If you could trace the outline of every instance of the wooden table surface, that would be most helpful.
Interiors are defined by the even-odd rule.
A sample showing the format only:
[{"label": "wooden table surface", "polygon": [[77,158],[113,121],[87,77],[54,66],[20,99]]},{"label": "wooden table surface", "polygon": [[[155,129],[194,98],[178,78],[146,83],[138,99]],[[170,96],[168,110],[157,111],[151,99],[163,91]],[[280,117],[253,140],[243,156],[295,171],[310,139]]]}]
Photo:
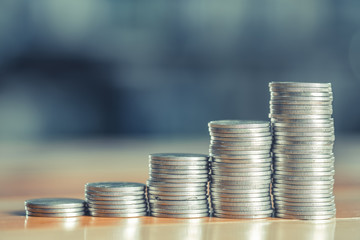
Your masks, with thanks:
[{"label": "wooden table surface", "polygon": [[206,153],[208,149],[208,139],[148,139],[144,138],[138,139],[128,138],[113,140],[101,140],[31,143],[0,143],[0,239],[105,239],[262,239],[360,239],[360,136],[339,136],[335,146],[336,163],[335,167],[336,171],[334,192],[336,197],[337,215],[336,219],[325,221],[303,221],[272,218],[257,220],[242,220],[211,218],[189,219],[172,219],[148,217],[136,218],[102,218],[85,216],[78,218],[52,218],[26,217],[24,213],[24,200],[32,198],[45,197],[73,197],[84,198],[84,184],[88,182],[103,181],[135,181],[145,183],[148,176],[148,154],[156,152],[187,152]]}]

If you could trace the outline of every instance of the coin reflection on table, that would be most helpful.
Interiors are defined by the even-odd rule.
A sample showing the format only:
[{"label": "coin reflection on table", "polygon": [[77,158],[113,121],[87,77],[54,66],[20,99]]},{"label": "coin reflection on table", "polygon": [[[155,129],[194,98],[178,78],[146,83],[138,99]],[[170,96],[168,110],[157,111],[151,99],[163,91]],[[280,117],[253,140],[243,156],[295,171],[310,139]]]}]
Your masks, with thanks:
[{"label": "coin reflection on table", "polygon": [[26,229],[43,228],[43,227],[50,228],[57,228],[67,230],[73,230],[80,227],[82,225],[83,219],[84,218],[75,217],[65,218],[35,217],[26,217],[24,222],[24,226]]}]

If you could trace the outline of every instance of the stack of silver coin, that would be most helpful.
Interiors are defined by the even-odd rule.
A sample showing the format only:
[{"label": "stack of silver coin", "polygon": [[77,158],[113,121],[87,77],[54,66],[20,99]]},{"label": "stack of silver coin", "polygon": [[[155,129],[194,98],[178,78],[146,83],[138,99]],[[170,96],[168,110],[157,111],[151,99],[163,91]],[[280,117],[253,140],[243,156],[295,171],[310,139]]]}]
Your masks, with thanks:
[{"label": "stack of silver coin", "polygon": [[328,219],[334,217],[336,212],[333,193],[334,175],[334,163],[333,146],[335,138],[332,114],[332,105],[333,97],[331,83],[308,83],[286,82],[273,82],[269,84],[271,94],[270,109],[270,116],[272,124],[274,137],[273,151],[274,161],[273,192],[276,217],[315,220]]},{"label": "stack of silver coin", "polygon": [[41,198],[39,199],[31,199],[25,201],[25,208],[27,216],[48,217],[76,217],[85,215],[85,201],[80,199],[64,198]]},{"label": "stack of silver coin", "polygon": [[145,184],[140,183],[128,182],[98,182],[96,183],[87,183],[85,186],[85,194],[88,208],[88,212],[91,216],[102,217],[139,217],[147,215],[147,204],[145,192]]},{"label": "stack of silver coin", "polygon": [[208,193],[209,163],[209,159],[208,155],[198,154],[172,153],[160,153],[149,155],[149,179],[147,183],[149,207],[151,215],[157,217],[190,218],[209,217]]},{"label": "stack of silver coin", "polygon": [[271,168],[271,149],[272,139],[269,122],[263,121],[220,120],[222,121],[213,121],[208,124],[211,138],[210,149],[210,154],[212,158],[211,167],[211,173],[210,192],[213,215],[217,217],[228,218],[264,218],[272,216],[273,211],[271,201],[270,189],[272,169]]}]

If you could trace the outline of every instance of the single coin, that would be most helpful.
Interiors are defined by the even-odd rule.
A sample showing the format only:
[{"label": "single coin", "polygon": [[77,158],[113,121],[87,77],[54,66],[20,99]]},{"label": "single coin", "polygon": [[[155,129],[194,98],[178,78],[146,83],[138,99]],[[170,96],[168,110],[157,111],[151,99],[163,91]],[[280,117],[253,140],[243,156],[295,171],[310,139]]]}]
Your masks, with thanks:
[{"label": "single coin", "polygon": [[267,204],[269,205],[257,206],[252,206],[246,207],[240,206],[242,207],[232,206],[222,206],[220,205],[214,206],[214,211],[217,212],[224,211],[241,212],[241,213],[248,212],[252,212],[265,211],[272,210],[271,204]]},{"label": "single coin", "polygon": [[238,156],[251,155],[260,155],[269,154],[270,150],[269,149],[263,150],[259,150],[245,151],[227,150],[220,150],[210,149],[210,153],[211,157],[213,155],[217,156],[226,155],[234,155]]},{"label": "single coin", "polygon": [[278,160],[284,160],[285,162],[285,159],[291,161],[296,161],[294,160],[303,161],[309,161],[309,163],[312,158],[314,160],[312,161],[316,161],[320,162],[323,160],[332,160],[334,159],[334,155],[333,153],[325,154],[299,154],[295,155],[278,153],[277,155],[275,152],[274,157]]},{"label": "single coin", "polygon": [[128,209],[106,209],[90,208],[89,206],[88,210],[92,213],[116,214],[123,214],[132,213],[145,212],[147,211],[147,207],[140,208]]},{"label": "single coin", "polygon": [[249,171],[254,170],[265,169],[269,169],[271,166],[271,159],[270,159],[266,162],[257,162],[249,164],[250,163],[243,163],[242,161],[238,161],[237,163],[212,162],[211,164],[211,168],[214,169],[214,168],[223,169],[234,169],[238,171],[247,171],[249,168]]},{"label": "single coin", "polygon": [[208,169],[208,165],[207,163],[202,165],[168,165],[156,164],[150,163],[149,166],[149,168],[154,169],[164,169],[181,170],[206,170]]},{"label": "single coin", "polygon": [[334,183],[334,179],[328,180],[323,180],[299,181],[296,180],[292,181],[290,180],[274,179],[273,183],[274,182],[275,183],[286,184],[299,186],[298,185],[306,186],[317,185],[333,185]]},{"label": "single coin", "polygon": [[256,150],[254,151],[261,150],[265,150],[270,151],[271,147],[271,144],[266,145],[262,145],[246,146],[234,146],[216,145],[210,144],[210,148],[215,150],[222,151],[222,150],[226,151],[230,150],[241,151],[251,151]]},{"label": "single coin", "polygon": [[211,198],[211,202],[218,202],[222,203],[225,202],[229,202],[233,203],[238,202],[238,203],[240,202],[244,203],[245,202],[258,202],[271,201],[270,195],[265,197],[261,197],[257,198],[253,197],[247,197],[249,198],[243,197],[240,198],[236,197],[213,197]]},{"label": "single coin", "polygon": [[25,210],[34,213],[46,213],[50,214],[55,213],[74,213],[81,212],[83,213],[85,209],[84,207],[72,208],[52,208],[54,209],[48,208],[37,208],[25,207]]},{"label": "single coin", "polygon": [[207,191],[207,187],[183,187],[179,186],[179,188],[175,187],[156,187],[150,186],[148,187],[149,191],[164,192],[200,192]]},{"label": "single coin", "polygon": [[265,176],[269,176],[273,173],[272,172],[271,170],[259,172],[260,171],[250,171],[246,172],[246,171],[241,172],[237,172],[223,171],[215,169],[212,169],[212,171],[211,175],[214,176],[221,176],[238,177],[252,177]]},{"label": "single coin", "polygon": [[270,128],[269,127],[261,128],[219,128],[209,127],[209,132],[226,133],[249,133],[266,132],[270,132]]},{"label": "single coin", "polygon": [[269,194],[270,192],[270,191],[269,187],[261,189],[229,189],[213,188],[214,187],[210,188],[211,192],[221,194],[253,194],[264,193]]},{"label": "single coin", "polygon": [[248,215],[234,215],[228,214],[214,213],[213,216],[216,217],[221,218],[238,219],[256,219],[267,218],[272,216],[272,212],[271,214],[264,214]]},{"label": "single coin", "polygon": [[197,183],[199,182],[182,183],[176,182],[174,183],[162,182],[147,180],[147,186],[153,187],[168,188],[203,188],[201,187],[207,188],[207,182],[203,182]]},{"label": "single coin", "polygon": [[335,217],[335,214],[330,215],[312,216],[296,216],[288,214],[276,213],[275,216],[281,218],[293,219],[306,220],[323,220],[330,219]]},{"label": "single coin", "polygon": [[336,209],[334,209],[327,211],[316,210],[302,211],[293,211],[282,209],[275,209],[276,213],[289,214],[297,216],[314,216],[329,215],[334,214],[336,213]]},{"label": "single coin", "polygon": [[144,202],[140,204],[136,204],[116,205],[109,205],[95,204],[89,203],[88,206],[89,208],[96,209],[135,209],[146,208],[147,205],[145,201]]},{"label": "single coin", "polygon": [[247,167],[238,167],[240,168],[233,167],[235,168],[227,167],[223,167],[213,166],[211,167],[212,173],[216,173],[213,175],[217,175],[217,173],[221,174],[222,172],[235,173],[242,173],[246,174],[249,172],[253,172],[251,173],[258,172],[265,172],[272,171],[271,168],[271,166],[261,167],[255,168],[257,167],[251,167],[253,168]]},{"label": "single coin", "polygon": [[272,181],[272,179],[263,180],[265,179],[258,180],[254,180],[250,179],[246,180],[235,180],[237,181],[231,180],[222,180],[212,179],[211,182],[213,184],[223,185],[230,186],[245,186],[250,184],[255,185],[266,184],[270,184]]},{"label": "single coin", "polygon": [[102,191],[107,192],[114,191],[118,192],[123,191],[123,192],[134,191],[141,191],[145,189],[145,184],[132,182],[98,182],[94,183],[87,183],[84,187],[88,190],[97,191]]},{"label": "single coin", "polygon": [[278,196],[274,196],[274,202],[277,201],[293,202],[310,203],[321,203],[334,201],[334,196],[330,197],[324,197],[320,198],[315,196],[310,197],[310,196],[306,198],[293,198]]},{"label": "single coin", "polygon": [[208,156],[203,154],[187,153],[153,153],[155,154],[150,154],[149,157],[152,160],[171,160],[176,161],[174,160],[189,161],[204,160],[208,160],[209,157]]},{"label": "single coin", "polygon": [[240,147],[252,147],[263,146],[267,146],[272,144],[272,140],[258,141],[223,141],[211,140],[210,142],[211,146],[215,146],[226,147],[226,146],[233,147],[233,146]]},{"label": "single coin", "polygon": [[100,196],[117,197],[135,196],[141,195],[145,195],[144,194],[145,189],[142,190],[137,192],[123,192],[107,191],[109,192],[99,191],[85,190],[85,194],[89,196]]},{"label": "single coin", "polygon": [[334,167],[333,165],[329,167],[323,167],[319,168],[313,167],[310,163],[308,166],[304,167],[284,167],[278,164],[274,165],[276,170],[283,172],[320,172],[330,172],[334,171]]},{"label": "single coin", "polygon": [[147,216],[147,212],[145,210],[144,212],[128,213],[104,213],[90,212],[90,215],[96,217],[110,217],[123,218],[138,217]]},{"label": "single coin", "polygon": [[299,177],[310,177],[327,176],[332,176],[336,173],[335,172],[334,170],[330,171],[291,171],[293,172],[288,171],[284,171],[275,169],[274,171],[274,175],[290,176]]},{"label": "single coin", "polygon": [[211,193],[211,197],[218,198],[259,198],[263,197],[270,196],[270,192],[266,192],[252,193],[225,193],[212,191]]},{"label": "single coin", "polygon": [[264,162],[268,162],[271,157],[270,153],[265,153],[267,154],[249,155],[238,155],[218,154],[214,154],[213,158],[212,156],[212,161],[215,162],[223,162],[236,163],[240,163],[239,159],[240,161],[241,159],[241,163],[249,163]]},{"label": "single coin", "polygon": [[200,200],[207,199],[208,196],[205,194],[201,195],[189,196],[166,196],[150,194],[149,196],[148,194],[148,199],[153,200],[159,200],[164,201],[162,200],[170,201],[168,200],[179,201],[189,201]]},{"label": "single coin", "polygon": [[212,183],[210,184],[210,188],[218,189],[223,190],[240,190],[238,191],[244,190],[248,190],[269,189],[270,187],[270,182],[266,184],[258,183],[260,184],[253,184],[250,182],[249,184],[243,185],[228,185]]},{"label": "single coin", "polygon": [[234,139],[231,141],[235,141],[235,138],[259,138],[259,137],[263,138],[267,138],[271,137],[271,132],[269,131],[267,132],[247,133],[225,133],[211,132],[210,135],[211,137],[222,138],[230,138]]},{"label": "single coin", "polygon": [[208,182],[209,178],[191,178],[188,176],[181,178],[160,178],[156,176],[156,177],[152,175],[149,179],[151,181],[168,183],[185,184],[200,183],[205,184]]},{"label": "single coin", "polygon": [[196,214],[209,213],[209,209],[205,208],[206,209],[192,209],[188,210],[182,209],[173,209],[155,208],[151,208],[151,212],[154,213],[171,214]]},{"label": "single coin", "polygon": [[240,138],[228,137],[220,137],[212,136],[210,135],[211,142],[212,141],[229,142],[236,142],[240,144],[243,143],[250,143],[271,141],[272,140],[272,136],[268,136],[250,137],[244,137]]},{"label": "single coin", "polygon": [[119,201],[121,200],[126,201],[130,200],[131,201],[136,200],[140,200],[145,198],[145,195],[126,196],[119,196],[121,197],[115,196],[99,196],[86,194],[86,200],[90,200],[90,201],[94,200],[111,201]]},{"label": "single coin", "polygon": [[189,200],[179,201],[167,200],[163,200],[149,199],[149,204],[151,205],[153,204],[158,205],[175,206],[192,206],[196,207],[197,206],[203,206],[208,204],[208,200],[206,197],[205,199],[197,200]]},{"label": "single coin", "polygon": [[289,88],[287,87],[305,88],[331,88],[331,83],[321,83],[303,82],[270,82],[269,85],[269,87],[282,87]]},{"label": "single coin", "polygon": [[213,180],[217,180],[234,181],[265,181],[271,179],[271,176],[267,175],[263,176],[264,175],[256,176],[247,176],[243,177],[239,176],[240,177],[234,176],[236,177],[228,176],[222,176],[212,175],[211,178]]},{"label": "single coin", "polygon": [[208,173],[206,172],[202,174],[168,174],[156,173],[152,172],[151,175],[152,178],[169,179],[167,178],[174,179],[180,179],[184,178],[191,179],[208,179]]},{"label": "single coin", "polygon": [[208,160],[200,160],[188,161],[184,161],[176,160],[178,161],[164,160],[155,160],[151,159],[153,160],[149,160],[149,164],[153,166],[154,165],[161,165],[165,167],[166,166],[176,166],[180,167],[187,166],[200,166],[205,167],[203,166],[208,166]]},{"label": "single coin", "polygon": [[238,207],[247,207],[264,206],[269,206],[270,209],[271,207],[271,203],[270,201],[258,202],[226,202],[216,201],[212,201],[211,203],[214,208],[220,206]]},{"label": "single coin", "polygon": [[290,127],[297,128],[333,128],[334,126],[334,122],[330,120],[329,121],[320,123],[314,123],[316,122],[310,123],[304,123],[301,121],[291,123],[287,122],[283,123],[284,122],[273,122],[272,125],[273,127],[288,128],[292,128]]},{"label": "single coin", "polygon": [[154,203],[151,203],[150,206],[151,209],[156,208],[154,209],[172,210],[174,209],[178,211],[184,210],[188,211],[195,210],[204,210],[208,211],[209,206],[207,205],[209,204],[195,205],[162,205]]},{"label": "single coin", "polygon": [[212,121],[208,123],[208,126],[212,128],[247,128],[245,129],[252,128],[269,128],[269,124],[270,125],[268,121],[258,121],[240,120],[220,120],[216,121]]},{"label": "single coin", "polygon": [[209,213],[208,212],[204,213],[198,213],[180,214],[171,214],[159,213],[151,212],[151,216],[163,218],[197,218],[208,217],[209,215]]},{"label": "single coin", "polygon": [[33,208],[52,208],[50,209],[57,208],[69,208],[84,207],[85,203],[85,201],[81,199],[67,198],[40,198],[36,199],[30,199],[25,201],[25,206]]},{"label": "single coin", "polygon": [[26,215],[28,216],[41,217],[60,217],[58,218],[67,217],[78,217],[83,216],[86,214],[83,212],[78,212],[60,213],[44,213],[34,212],[26,211]]},{"label": "single coin", "polygon": [[322,202],[290,202],[277,200],[277,201],[274,202],[275,208],[278,206],[286,206],[303,207],[316,207],[331,206],[335,206],[335,202],[334,200],[330,201]]},{"label": "single coin", "polygon": [[272,184],[273,188],[285,189],[289,189],[296,190],[296,189],[301,190],[329,190],[333,189],[333,184],[325,185],[315,185],[317,184],[311,185],[298,185],[286,184],[274,183]]},{"label": "single coin", "polygon": [[89,205],[105,205],[109,206],[116,205],[124,205],[124,207],[128,205],[133,205],[146,203],[145,196],[143,199],[133,200],[117,200],[113,201],[103,200],[89,200],[88,198],[87,203]]},{"label": "single coin", "polygon": [[291,189],[274,187],[273,186],[272,191],[273,193],[288,194],[302,194],[300,195],[306,194],[304,195],[313,194],[333,194],[333,192],[332,188],[328,189]]},{"label": "single coin", "polygon": [[283,91],[278,92],[274,91],[275,92],[271,92],[271,96],[288,97],[331,97],[333,96],[332,92],[281,92]]},{"label": "single coin", "polygon": [[273,209],[257,210],[250,211],[252,210],[244,211],[238,211],[224,210],[220,210],[218,209],[213,212],[221,214],[242,215],[260,215],[271,214],[273,213]]},{"label": "single coin", "polygon": [[[307,207],[292,206],[280,205],[276,205],[276,211],[280,213],[283,212],[285,213],[285,211],[290,212],[298,212],[305,213],[323,211],[334,211],[335,209],[335,204],[331,205],[325,206]],[[310,213],[309,215],[311,215]]]},{"label": "single coin", "polygon": [[202,175],[206,174],[207,175],[209,171],[208,169],[204,170],[190,170],[166,169],[157,169],[149,168],[149,175],[156,174],[162,174],[179,175],[196,175],[198,174]]},{"label": "single coin", "polygon": [[282,100],[276,99],[278,100],[271,99],[269,103],[271,105],[269,106],[278,105],[298,105],[305,106],[303,105],[316,106],[327,106],[332,105],[332,100],[325,101],[325,100],[304,100],[293,100],[291,101],[287,99],[286,100]]},{"label": "single coin", "polygon": [[206,195],[207,191],[206,190],[194,192],[186,191],[188,192],[182,192],[170,191],[164,192],[166,191],[161,191],[149,190],[148,193],[155,196],[162,196],[160,197],[167,196],[201,196]]}]

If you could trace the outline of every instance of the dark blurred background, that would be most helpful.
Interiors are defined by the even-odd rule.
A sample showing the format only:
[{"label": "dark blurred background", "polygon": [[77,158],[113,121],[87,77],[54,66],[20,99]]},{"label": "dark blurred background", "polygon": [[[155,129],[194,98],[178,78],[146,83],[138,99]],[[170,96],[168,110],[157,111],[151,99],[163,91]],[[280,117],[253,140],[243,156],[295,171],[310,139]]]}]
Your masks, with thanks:
[{"label": "dark blurred background", "polygon": [[41,140],[98,137],[115,137],[125,135],[171,136],[207,136],[207,121],[218,119],[267,119],[269,100],[268,81],[332,82],[333,86],[335,123],[338,133],[354,133],[360,131],[360,0],[329,1],[317,0],[292,1],[284,0],[261,1],[217,0],[100,0],[0,0],[0,140]]}]

